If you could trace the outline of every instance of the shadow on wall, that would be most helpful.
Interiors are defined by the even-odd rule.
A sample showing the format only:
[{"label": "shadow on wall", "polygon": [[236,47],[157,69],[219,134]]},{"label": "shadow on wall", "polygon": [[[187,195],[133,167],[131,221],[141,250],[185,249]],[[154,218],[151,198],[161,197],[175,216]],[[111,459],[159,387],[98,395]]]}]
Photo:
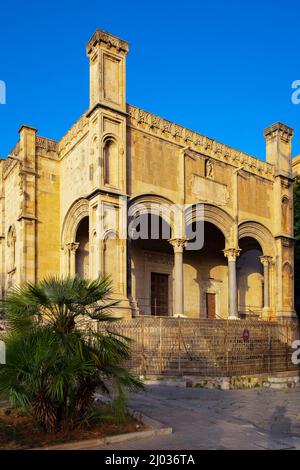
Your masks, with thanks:
[{"label": "shadow on wall", "polygon": [[[255,312],[263,307],[263,267],[259,258],[262,256],[262,251],[257,247],[249,244],[249,246],[245,246],[237,262],[238,284],[238,289],[239,309],[242,313],[246,313],[250,308]],[[243,243],[241,243],[242,247]]]}]

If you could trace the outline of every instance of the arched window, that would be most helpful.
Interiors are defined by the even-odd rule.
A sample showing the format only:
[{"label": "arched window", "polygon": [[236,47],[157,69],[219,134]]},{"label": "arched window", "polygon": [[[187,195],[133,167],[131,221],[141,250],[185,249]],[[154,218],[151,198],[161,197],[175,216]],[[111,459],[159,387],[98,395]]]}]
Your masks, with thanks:
[{"label": "arched window", "polygon": [[78,247],[76,251],[76,263],[75,261],[76,269],[76,274],[85,279],[89,278],[89,221],[89,217],[84,217],[81,221],[77,229],[76,238],[76,243],[78,243]]},{"label": "arched window", "polygon": [[283,267],[282,273],[283,299],[283,308],[286,308],[290,310],[293,306],[293,271],[292,267],[289,263],[285,263]]},{"label": "arched window", "polygon": [[8,270],[9,272],[14,270],[15,268],[16,254],[16,248],[15,250],[16,244],[16,234],[15,227],[11,226],[8,231],[7,244],[9,248],[9,255]]},{"label": "arched window", "polygon": [[113,187],[118,187],[118,176],[119,170],[118,165],[119,167],[118,156],[118,148],[117,144],[114,140],[109,138],[105,141],[104,146],[104,182],[109,185]]},{"label": "arched window", "polygon": [[109,276],[113,284],[114,291],[118,288],[118,275],[119,269],[118,265],[119,261],[118,248],[118,241],[115,232],[111,231],[106,236],[104,240],[103,250],[104,248],[103,265],[104,275]]},{"label": "arched window", "polygon": [[290,202],[288,198],[287,197],[283,197],[282,202],[282,228],[285,233],[290,233],[291,229],[291,211]]}]

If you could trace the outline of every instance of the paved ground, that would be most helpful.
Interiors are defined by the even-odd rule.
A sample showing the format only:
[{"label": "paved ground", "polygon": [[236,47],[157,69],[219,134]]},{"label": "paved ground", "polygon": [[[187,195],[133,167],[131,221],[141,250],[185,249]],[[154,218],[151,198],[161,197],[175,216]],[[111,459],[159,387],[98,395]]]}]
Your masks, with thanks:
[{"label": "paved ground", "polygon": [[257,389],[236,391],[227,391],[186,388],[182,387],[161,385],[153,385],[147,389],[146,393],[133,395],[130,403],[131,407],[173,428],[173,435],[140,440],[112,446],[107,446],[107,449],[123,449],[132,450],[136,449],[151,450],[161,449],[168,450],[225,449],[300,449],[300,389],[284,390]]}]

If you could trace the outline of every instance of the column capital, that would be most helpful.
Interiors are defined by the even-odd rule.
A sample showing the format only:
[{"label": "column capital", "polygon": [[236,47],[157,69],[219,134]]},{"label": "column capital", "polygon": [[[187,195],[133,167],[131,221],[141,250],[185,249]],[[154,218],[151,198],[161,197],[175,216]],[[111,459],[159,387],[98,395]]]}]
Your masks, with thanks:
[{"label": "column capital", "polygon": [[272,264],[273,260],[273,258],[269,256],[262,256],[261,255],[260,260],[264,267],[268,267]]},{"label": "column capital", "polygon": [[175,253],[178,252],[183,252],[183,250],[185,247],[188,240],[187,238],[175,238],[173,239],[168,240],[168,241],[173,247]]},{"label": "column capital", "polygon": [[79,247],[80,243],[76,242],[73,242],[66,244],[66,248],[71,252],[76,252]]},{"label": "column capital", "polygon": [[237,257],[240,255],[241,251],[241,249],[235,248],[229,248],[224,250],[223,251],[224,255],[228,260],[229,262],[236,261]]}]

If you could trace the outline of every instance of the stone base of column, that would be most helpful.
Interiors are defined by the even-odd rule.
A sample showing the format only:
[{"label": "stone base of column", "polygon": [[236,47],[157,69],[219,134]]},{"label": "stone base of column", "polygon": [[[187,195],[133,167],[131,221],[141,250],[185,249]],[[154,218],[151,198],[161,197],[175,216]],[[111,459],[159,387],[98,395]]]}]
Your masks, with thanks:
[{"label": "stone base of column", "polygon": [[115,299],[119,303],[114,307],[111,308],[111,312],[113,316],[121,318],[125,320],[131,319],[133,317],[132,312],[132,308],[130,302],[130,301],[127,297],[123,298],[122,298],[120,294],[118,295],[117,293],[112,296],[112,303]]},{"label": "stone base of column", "polygon": [[273,320],[274,318],[274,314],[273,310],[269,307],[264,307],[262,310],[262,314],[261,319],[267,321]]},{"label": "stone base of column", "polygon": [[228,320],[240,320],[240,318],[235,316],[230,316],[229,315]]},{"label": "stone base of column", "polygon": [[298,319],[298,317],[296,311],[277,311],[276,314],[276,320],[296,319]]}]

